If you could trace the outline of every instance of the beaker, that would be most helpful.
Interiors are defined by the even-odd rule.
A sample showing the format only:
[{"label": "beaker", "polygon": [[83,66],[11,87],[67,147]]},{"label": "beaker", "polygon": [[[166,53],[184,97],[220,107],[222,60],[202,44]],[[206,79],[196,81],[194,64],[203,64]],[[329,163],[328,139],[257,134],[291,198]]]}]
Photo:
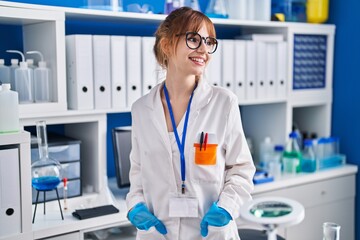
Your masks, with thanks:
[{"label": "beaker", "polygon": [[335,223],[330,222],[327,222],[323,223],[323,240],[340,240],[340,228],[341,226]]}]

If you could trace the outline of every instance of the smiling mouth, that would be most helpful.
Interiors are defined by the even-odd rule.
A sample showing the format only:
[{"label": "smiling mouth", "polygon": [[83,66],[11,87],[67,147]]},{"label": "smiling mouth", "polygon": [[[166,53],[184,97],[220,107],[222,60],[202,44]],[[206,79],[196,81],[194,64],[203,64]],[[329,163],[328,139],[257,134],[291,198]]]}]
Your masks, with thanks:
[{"label": "smiling mouth", "polygon": [[203,64],[205,64],[205,60],[201,58],[190,57],[191,60],[198,63]]}]

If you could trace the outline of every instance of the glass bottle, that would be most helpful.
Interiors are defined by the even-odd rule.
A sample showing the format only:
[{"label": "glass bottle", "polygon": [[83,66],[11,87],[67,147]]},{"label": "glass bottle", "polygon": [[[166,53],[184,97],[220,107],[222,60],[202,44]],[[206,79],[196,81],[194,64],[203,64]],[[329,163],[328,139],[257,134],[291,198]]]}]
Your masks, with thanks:
[{"label": "glass bottle", "polygon": [[49,157],[48,152],[47,136],[46,129],[46,125],[45,121],[40,121],[36,123],[37,137],[39,152],[40,159],[32,164],[32,185],[36,190],[41,191],[45,191],[54,190],[60,184],[61,180],[61,166],[59,162]]},{"label": "glass bottle", "polygon": [[304,148],[302,156],[302,163],[301,170],[304,172],[315,172],[316,170],[316,159],[315,152],[313,144],[313,140],[309,139],[306,139],[304,142]]},{"label": "glass bottle", "polygon": [[289,173],[293,174],[297,173],[301,171],[301,163],[302,155],[300,149],[298,145],[298,141],[297,140],[298,136],[297,132],[294,131],[289,134],[289,141],[286,146],[285,150],[283,154],[283,167],[284,173]]},{"label": "glass bottle", "polygon": [[335,223],[330,222],[327,222],[323,223],[323,240],[340,240],[340,230],[341,226]]}]

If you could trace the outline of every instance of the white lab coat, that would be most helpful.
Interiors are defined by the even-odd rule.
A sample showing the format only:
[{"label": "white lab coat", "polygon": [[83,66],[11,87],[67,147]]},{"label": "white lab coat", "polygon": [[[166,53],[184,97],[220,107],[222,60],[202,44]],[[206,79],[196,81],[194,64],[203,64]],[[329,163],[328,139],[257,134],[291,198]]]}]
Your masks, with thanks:
[{"label": "white lab coat", "polygon": [[[239,211],[243,203],[251,199],[250,193],[253,188],[252,180],[255,169],[244,134],[240,117],[237,97],[226,89],[209,85],[205,80],[200,80],[194,94],[189,116],[185,150],[186,172],[186,192],[197,198],[199,203],[198,218],[169,218],[169,197],[175,193],[181,193],[180,161],[178,150],[176,150],[167,130],[163,106],[161,100],[160,93],[163,83],[158,84],[150,93],[144,96],[134,103],[132,107],[132,150],[130,156],[131,164],[130,177],[131,187],[126,199],[128,210],[140,202],[144,202],[152,213],[164,223],[168,232],[164,237],[153,228],[148,231],[138,231],[137,239],[156,240],[195,240],[199,239],[214,240],[220,240],[239,239],[235,220],[239,215]],[[196,165],[194,161],[194,143],[199,142],[198,136],[200,132],[208,132],[216,135],[218,145],[216,155],[216,165],[209,166],[203,165]],[[218,200],[218,205],[228,211],[234,220],[224,227],[215,227],[209,226],[209,233],[206,238],[202,238],[200,232],[200,222],[212,204]],[[177,128],[181,140],[183,130],[184,116]]]}]

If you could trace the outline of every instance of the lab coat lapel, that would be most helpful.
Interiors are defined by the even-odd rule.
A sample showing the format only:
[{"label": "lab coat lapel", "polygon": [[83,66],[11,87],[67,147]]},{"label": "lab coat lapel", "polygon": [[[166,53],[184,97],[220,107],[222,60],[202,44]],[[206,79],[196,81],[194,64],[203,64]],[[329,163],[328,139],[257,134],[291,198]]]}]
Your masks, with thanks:
[{"label": "lab coat lapel", "polygon": [[[196,89],[194,93],[193,101],[191,106],[189,119],[188,121],[187,134],[186,141],[190,141],[191,142],[187,142],[186,146],[192,146],[193,143],[191,141],[196,137],[198,130],[197,128],[198,124],[196,124],[198,118],[201,110],[204,107],[210,102],[212,95],[212,89],[210,85],[203,79],[200,79],[200,80]],[[186,148],[185,152],[189,152],[189,148]]]},{"label": "lab coat lapel", "polygon": [[148,98],[149,98],[147,102],[148,105],[151,109],[150,113],[152,116],[151,118],[162,140],[162,143],[164,147],[170,156],[171,156],[171,145],[168,134],[167,130],[165,117],[163,108],[160,95],[160,91],[161,89],[162,83],[160,83],[149,93]]}]

